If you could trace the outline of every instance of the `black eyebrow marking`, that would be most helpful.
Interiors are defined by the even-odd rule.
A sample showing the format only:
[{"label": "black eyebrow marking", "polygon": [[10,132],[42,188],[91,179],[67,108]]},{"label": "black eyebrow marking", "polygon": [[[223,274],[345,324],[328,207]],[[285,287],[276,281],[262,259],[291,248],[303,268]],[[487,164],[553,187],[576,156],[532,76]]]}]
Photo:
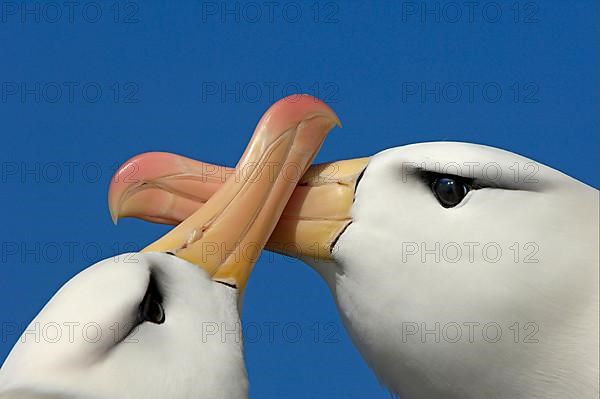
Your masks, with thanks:
[{"label": "black eyebrow marking", "polygon": [[[164,298],[158,283],[157,280],[156,273],[152,270],[151,270],[147,287],[143,298],[142,299],[138,308],[137,319],[137,324],[142,324],[145,320],[143,316],[147,310],[146,305],[149,298],[153,298],[156,301],[162,306],[164,302]],[[161,322],[155,324],[163,324],[165,317],[163,313],[163,317]]]},{"label": "black eyebrow marking", "polygon": [[450,173],[445,173],[441,171],[426,169],[422,167],[417,167],[410,170],[415,171],[410,174],[420,178],[425,184],[430,185],[438,178],[443,177],[448,177],[459,180],[468,185],[471,190],[488,189],[497,189],[513,191],[522,191],[535,192],[540,190],[533,187],[524,187],[522,182],[515,182],[514,184],[506,180],[498,181],[502,179],[487,179],[481,176],[467,176]]},{"label": "black eyebrow marking", "polygon": [[[122,328],[126,332],[119,338],[114,340],[113,344],[106,350],[107,354],[122,343],[126,343],[126,340],[131,337],[135,329],[142,324],[139,319],[139,304],[133,323],[122,326],[117,325],[117,329]],[[161,304],[164,299],[162,293],[158,287],[158,284],[156,278],[156,273],[152,270],[151,270],[148,277],[148,282],[144,296],[140,303],[142,303],[148,294],[149,290],[153,289],[160,299]]]},{"label": "black eyebrow marking", "polygon": [[454,179],[463,183],[469,186],[469,188],[474,190],[479,189],[483,187],[482,185],[476,183],[476,179],[468,177],[446,173],[442,173],[436,172],[420,169],[419,172],[422,180],[429,186],[430,186],[438,179],[442,177],[446,177]]}]

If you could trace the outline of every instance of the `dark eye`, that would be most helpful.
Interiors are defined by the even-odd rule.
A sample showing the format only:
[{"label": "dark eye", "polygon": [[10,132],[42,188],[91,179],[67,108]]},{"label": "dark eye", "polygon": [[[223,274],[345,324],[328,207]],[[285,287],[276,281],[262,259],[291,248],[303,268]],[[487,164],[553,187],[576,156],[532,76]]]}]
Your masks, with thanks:
[{"label": "dark eye", "polygon": [[468,184],[457,178],[444,176],[433,180],[432,189],[436,197],[442,206],[446,208],[450,208],[459,204],[464,198],[469,190]]},{"label": "dark eye", "polygon": [[156,282],[153,276],[151,276],[147,290],[143,299],[138,308],[138,323],[148,322],[156,324],[162,324],[165,320],[165,314],[163,306],[163,299]]}]

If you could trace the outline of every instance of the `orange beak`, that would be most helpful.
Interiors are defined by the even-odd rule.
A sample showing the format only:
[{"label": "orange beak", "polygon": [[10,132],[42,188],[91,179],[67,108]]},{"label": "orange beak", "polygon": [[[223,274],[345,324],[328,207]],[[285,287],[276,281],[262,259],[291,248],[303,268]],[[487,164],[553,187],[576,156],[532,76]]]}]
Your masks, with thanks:
[{"label": "orange beak", "polygon": [[[109,189],[109,208],[114,222],[121,218],[132,217],[157,223],[177,225],[197,210],[202,209],[230,176],[235,174],[234,169],[206,163],[170,153],[151,152],[138,155],[125,162],[116,172]],[[311,166],[298,182],[279,219],[277,224],[266,245],[266,249],[296,257],[309,257],[321,259],[331,259],[331,249],[337,238],[351,221],[351,210],[356,182],[370,158],[360,158]],[[298,172],[298,168],[292,167],[284,172],[288,181]]]},{"label": "orange beak", "polygon": [[[178,211],[177,215],[187,216],[182,222],[163,237],[146,247],[143,251],[171,252],[180,257],[203,268],[215,279],[236,286],[241,290],[245,287],[252,268],[276,225],[296,185],[316,155],[326,135],[339,121],[333,111],[322,102],[309,96],[295,96],[278,101],[261,118],[249,143],[236,168],[226,178],[202,186],[205,193],[210,193],[201,207],[186,213]],[[125,206],[127,199],[137,196],[131,189],[147,197],[143,185],[133,184],[130,190],[121,185],[118,191],[114,185],[109,192],[109,203],[116,198],[117,202],[110,206],[113,214],[118,218],[119,209],[132,209],[131,202]],[[153,167],[168,166],[162,170],[170,176],[181,174],[169,161],[158,165],[153,162]],[[160,207],[164,197],[158,189],[161,200],[154,204]],[[120,169],[116,177],[123,177],[127,172]],[[154,220],[173,220],[170,214],[163,218]],[[178,180],[188,184],[190,180]],[[157,187],[151,182],[148,186]],[[125,168],[131,167],[129,162]]]}]

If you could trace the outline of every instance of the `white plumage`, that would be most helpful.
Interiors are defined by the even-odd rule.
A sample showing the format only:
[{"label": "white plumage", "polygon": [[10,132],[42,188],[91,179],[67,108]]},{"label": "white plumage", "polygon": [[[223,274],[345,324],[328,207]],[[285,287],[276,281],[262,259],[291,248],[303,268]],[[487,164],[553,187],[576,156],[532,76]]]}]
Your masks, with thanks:
[{"label": "white plumage", "polygon": [[[231,331],[240,331],[237,303],[237,290],[213,281],[204,270],[175,256],[157,253],[131,253],[104,260],[83,271],[64,285],[35,318],[27,330],[40,332],[46,326],[46,336],[25,333],[15,346],[0,370],[0,398],[81,398],[88,399],[141,398],[153,399],[176,398],[198,399],[229,398],[246,398],[248,385],[243,359],[241,333],[232,335]],[[137,322],[138,311],[149,287],[151,277],[160,292],[165,315],[165,323]],[[57,339],[53,326],[58,326],[61,336]]]},{"label": "white plumage", "polygon": [[[402,398],[577,398],[598,396],[599,238],[599,191],[556,170],[507,151],[469,143],[437,142],[408,145],[387,150],[372,157],[315,165],[301,181],[266,247],[304,260],[322,275],[331,289],[343,321],[359,350],[382,382]],[[158,187],[158,190],[137,190],[137,185],[115,185],[109,206],[114,216],[132,216],[171,224],[201,205],[214,188],[205,184],[206,164],[176,155],[147,153],[132,159],[139,170],[145,170],[143,187]],[[156,158],[168,166],[168,173],[152,167]],[[119,170],[126,172],[129,162]]]},{"label": "white plumage", "polygon": [[[326,280],[332,292],[345,325],[361,353],[383,383],[402,398],[598,398],[598,308],[599,192],[555,170],[510,152],[473,144],[441,142],[411,145],[387,150],[373,157],[358,185],[352,210],[353,222],[339,238],[333,250],[334,263],[305,258]],[[473,183],[482,187],[470,191],[460,204],[453,208],[442,207],[421,175],[426,171],[449,173],[475,179]],[[457,258],[456,246],[462,248],[462,254]],[[493,253],[498,247],[503,252],[498,256]],[[459,325],[462,336],[456,340]],[[471,258],[468,246],[474,247]]]}]

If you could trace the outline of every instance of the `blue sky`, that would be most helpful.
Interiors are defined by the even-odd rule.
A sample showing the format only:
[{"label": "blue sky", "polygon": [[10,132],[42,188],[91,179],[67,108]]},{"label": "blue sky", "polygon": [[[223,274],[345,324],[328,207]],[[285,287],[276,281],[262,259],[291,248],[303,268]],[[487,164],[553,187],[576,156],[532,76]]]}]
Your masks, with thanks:
[{"label": "blue sky", "polygon": [[[168,229],[128,219],[113,227],[106,206],[106,191],[114,168],[133,154],[154,150],[169,151],[215,163],[234,166],[261,114],[278,98],[299,91],[322,97],[337,112],[345,126],[329,135],[316,161],[371,155],[385,148],[421,141],[452,140],[475,142],[504,148],[552,166],[598,189],[598,4],[594,1],[477,2],[431,2],[425,6],[421,1],[374,2],[317,1],[233,2],[191,1],[97,2],[84,0],[71,7],[61,2],[0,2],[0,59],[1,203],[4,210],[0,271],[0,362],[18,338],[15,327],[28,322],[66,280],[93,262],[117,253],[141,248]],[[245,351],[253,398],[388,398],[345,334],[326,286],[308,266],[277,255],[264,254],[250,279],[242,317],[255,329]]]}]

